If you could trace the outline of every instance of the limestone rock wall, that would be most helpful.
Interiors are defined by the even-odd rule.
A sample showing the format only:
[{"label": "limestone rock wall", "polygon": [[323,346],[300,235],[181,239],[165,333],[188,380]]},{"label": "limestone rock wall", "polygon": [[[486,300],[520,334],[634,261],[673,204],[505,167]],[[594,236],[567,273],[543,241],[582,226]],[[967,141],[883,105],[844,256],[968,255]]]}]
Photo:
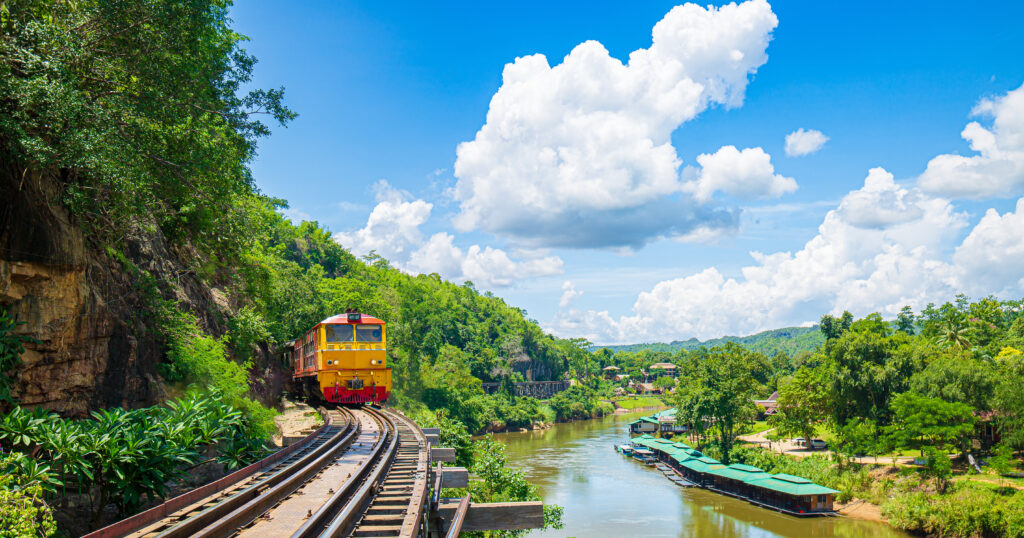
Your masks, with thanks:
[{"label": "limestone rock wall", "polygon": [[[26,345],[14,390],[22,406],[41,406],[71,417],[85,416],[94,409],[117,406],[132,407],[151,405],[167,397],[156,367],[164,354],[159,332],[147,315],[135,278],[101,246],[91,243],[60,202],[60,174],[37,174],[30,171],[5,169],[0,165],[0,305],[25,323],[16,330],[36,340]],[[198,315],[203,328],[216,335],[223,334],[225,313],[229,306],[180,262],[181,253],[172,252],[154,226],[138,227],[141,231],[123,240],[125,258],[166,284],[165,299],[174,299]]]}]

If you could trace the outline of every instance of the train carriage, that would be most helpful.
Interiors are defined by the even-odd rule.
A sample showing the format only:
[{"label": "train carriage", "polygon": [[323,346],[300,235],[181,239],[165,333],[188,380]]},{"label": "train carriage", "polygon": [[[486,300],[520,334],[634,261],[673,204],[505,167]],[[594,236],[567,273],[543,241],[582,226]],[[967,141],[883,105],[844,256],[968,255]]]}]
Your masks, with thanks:
[{"label": "train carriage", "polygon": [[386,348],[386,324],[383,320],[355,312],[347,312],[323,320],[301,337],[292,342],[291,351],[294,381],[307,398],[341,404],[384,403],[389,398],[391,387],[391,372],[387,365]]}]

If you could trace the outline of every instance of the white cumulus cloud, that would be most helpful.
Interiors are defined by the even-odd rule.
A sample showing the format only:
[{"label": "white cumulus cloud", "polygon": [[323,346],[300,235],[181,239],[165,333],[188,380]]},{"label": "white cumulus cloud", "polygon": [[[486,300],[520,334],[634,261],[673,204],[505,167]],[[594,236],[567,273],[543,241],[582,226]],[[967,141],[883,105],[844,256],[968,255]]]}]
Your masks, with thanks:
[{"label": "white cumulus cloud", "polygon": [[524,259],[513,260],[504,250],[473,245],[464,251],[455,245],[453,235],[441,232],[433,235],[423,246],[413,253],[403,269],[413,273],[437,273],[446,278],[458,282],[471,281],[476,285],[486,288],[506,287],[521,279],[559,274],[563,273],[563,262],[558,256],[537,256]]},{"label": "white cumulus cloud", "polygon": [[583,291],[577,291],[572,282],[567,280],[562,284],[562,294],[559,301],[559,308],[567,308],[577,298],[583,295]]},{"label": "white cumulus cloud", "polygon": [[458,230],[484,229],[529,244],[577,247],[638,246],[655,237],[683,235],[698,227],[736,228],[736,213],[703,206],[683,193],[679,172],[681,161],[669,138],[673,130],[712,105],[740,106],[750,74],[767,61],[766,48],[778,20],[765,0],[705,8],[692,4],[674,7],[653,29],[651,47],[631,52],[627,64],[613,58],[599,42],[589,40],[576,47],[555,67],[541,54],[520,57],[504,68],[502,85],[492,99],[485,123],[473,140],[458,145],[454,174],[458,180],[453,192],[460,210],[454,221]]},{"label": "white cumulus cloud", "polygon": [[984,99],[974,108],[973,115],[993,117],[992,128],[986,128],[976,121],[970,122],[961,133],[976,155],[968,156],[945,154],[937,156],[929,162],[925,171],[918,180],[921,187],[927,191],[957,198],[1010,197],[1024,192],[1024,85],[994,99]]},{"label": "white cumulus cloud", "polygon": [[701,166],[696,178],[684,184],[683,189],[693,194],[695,199],[702,202],[710,200],[714,192],[719,191],[744,199],[753,199],[780,196],[797,190],[797,182],[792,178],[776,174],[769,155],[761,147],[738,150],[735,146],[729,145],[721,148],[713,154],[701,154],[696,159]]},{"label": "white cumulus cloud", "polygon": [[563,273],[563,261],[557,256],[548,256],[536,251],[520,250],[518,259],[513,259],[503,250],[488,246],[472,245],[465,250],[455,245],[455,237],[444,232],[434,234],[424,241],[420,228],[430,217],[432,203],[417,199],[413,200],[407,192],[396,190],[382,180],[377,187],[377,203],[363,228],[354,231],[335,233],[334,240],[357,255],[365,255],[373,251],[387,259],[397,268],[410,273],[436,273],[447,279],[458,282],[471,281],[484,288],[507,287],[522,279]]},{"label": "white cumulus cloud", "polygon": [[[847,309],[862,315],[876,310],[891,316],[906,304],[918,307],[939,297],[952,297],[966,281],[978,275],[978,269],[966,266],[959,255],[951,260],[948,254],[952,243],[967,223],[965,215],[956,211],[949,202],[894,183],[892,175],[880,168],[871,170],[862,188],[848,194],[824,219],[816,235],[797,252],[750,253],[756,263],[743,268],[738,276],[728,277],[713,267],[685,277],[662,281],[648,291],[639,294],[630,315],[614,317],[607,312],[561,310],[549,327],[560,334],[582,334],[600,343],[662,341],[691,337],[708,338],[731,334],[747,334],[785,324],[797,324],[816,319],[823,313]],[[1020,225],[1016,217],[986,216],[960,248],[986,243],[984,237],[971,242],[972,235],[994,235]],[[1021,246],[1024,235],[1017,233],[1010,242]],[[896,216],[894,208],[903,208],[904,215]]]},{"label": "white cumulus cloud", "polygon": [[814,153],[821,149],[829,139],[829,138],[820,131],[812,129],[799,128],[785,137],[785,153],[789,156],[802,156]]},{"label": "white cumulus cloud", "polygon": [[981,220],[955,251],[954,260],[962,274],[961,281],[964,291],[975,296],[994,294],[1001,296],[1017,294],[1024,288],[1024,273],[1021,269],[1024,265],[1024,199],[1018,199],[1015,211],[1000,215],[995,209],[989,209]]},{"label": "white cumulus cloud", "polygon": [[385,181],[381,180],[376,186],[378,203],[371,212],[365,226],[361,229],[351,232],[339,232],[334,235],[334,240],[354,253],[360,255],[364,255],[372,251],[390,260],[403,260],[423,241],[419,228],[429,218],[433,205],[423,200],[412,200],[408,193],[394,189]]}]

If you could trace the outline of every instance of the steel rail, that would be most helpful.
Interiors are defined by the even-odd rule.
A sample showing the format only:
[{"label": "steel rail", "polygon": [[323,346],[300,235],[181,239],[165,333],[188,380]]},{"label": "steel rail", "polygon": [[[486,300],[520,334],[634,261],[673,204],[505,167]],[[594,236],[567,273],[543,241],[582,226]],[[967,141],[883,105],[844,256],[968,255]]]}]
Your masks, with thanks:
[{"label": "steel rail", "polygon": [[[321,538],[332,538],[342,536],[350,529],[372,500],[377,488],[377,484],[390,468],[396,454],[400,436],[395,424],[388,415],[371,407],[364,408],[372,415],[376,416],[388,428],[391,440],[384,454],[378,455],[379,464],[374,467],[372,473],[363,482],[358,490],[352,495],[324,531],[317,535]],[[381,436],[382,443],[386,436]]]},{"label": "steel rail", "polygon": [[[360,463],[359,467],[350,479],[335,492],[296,532],[292,534],[292,538],[302,538],[321,535],[325,529],[329,529],[335,521],[344,516],[344,510],[349,507],[354,499],[358,497],[363,488],[353,494],[352,490],[361,483],[380,458],[384,445],[389,437],[394,435],[393,429],[385,419],[375,413],[367,412],[370,416],[380,424],[380,433],[377,442],[366,459]],[[391,455],[385,453],[385,458]]]},{"label": "steel rail", "polygon": [[452,518],[446,537],[449,538],[457,538],[460,533],[468,511],[470,502],[470,496],[468,495],[462,498]]},{"label": "steel rail", "polygon": [[416,536],[418,527],[422,522],[424,515],[424,508],[429,498],[429,465],[430,461],[431,445],[426,439],[418,425],[410,419],[401,413],[395,415],[400,421],[405,423],[407,427],[414,437],[411,441],[416,445],[420,452],[420,456],[423,456],[423,464],[422,487],[419,498],[415,504],[414,511],[412,519],[415,523],[412,529],[412,536]]},{"label": "steel rail", "polygon": [[188,536],[219,537],[230,535],[242,526],[250,522],[306,482],[352,443],[361,430],[361,426],[351,413],[345,410],[348,420],[346,426],[326,442],[287,467],[276,473],[266,480],[245,489],[160,533],[156,538],[180,538]]},{"label": "steel rail", "polygon": [[426,449],[429,445],[418,426],[403,415],[386,410],[379,410],[395,427],[394,451],[387,462],[376,470],[378,475],[371,492],[362,501],[362,506],[353,510],[361,513],[360,517],[337,524],[337,532],[321,536],[398,536],[404,538],[413,538],[424,530],[423,525],[424,506],[429,498],[429,453]]}]

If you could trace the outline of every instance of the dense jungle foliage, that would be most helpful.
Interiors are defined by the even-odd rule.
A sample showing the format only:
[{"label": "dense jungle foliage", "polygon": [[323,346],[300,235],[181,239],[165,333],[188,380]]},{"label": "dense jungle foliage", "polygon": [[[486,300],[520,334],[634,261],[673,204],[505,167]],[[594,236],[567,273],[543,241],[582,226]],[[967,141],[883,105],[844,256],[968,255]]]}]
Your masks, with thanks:
[{"label": "dense jungle foliage", "polygon": [[[260,378],[252,370],[259,346],[270,348],[295,338],[325,317],[353,307],[389,322],[390,359],[395,381],[394,404],[411,410],[442,409],[463,421],[471,430],[527,426],[546,417],[536,399],[514,397],[513,382],[523,379],[522,366],[532,366],[557,380],[567,372],[567,356],[581,353],[580,344],[547,336],[519,310],[469,284],[454,285],[435,275],[410,276],[392,268],[384,258],[356,259],[315,223],[292,224],[278,213],[287,204],[257,191],[249,167],[260,138],[269,134],[269,123],[285,124],[297,115],[283,104],[284,89],[248,89],[256,59],[241,48],[246,38],[231,29],[228,1],[212,0],[116,2],[27,0],[0,3],[0,160],[5,174],[55,185],[56,197],[45,202],[65,208],[84,233],[90,249],[130,275],[143,299],[137,317],[162,338],[164,352],[157,370],[174,391],[194,390],[186,399],[139,411],[104,410],[81,422],[14,407],[0,422],[0,448],[6,453],[0,524],[18,534],[51,533],[54,525],[46,503],[61,505],[70,490],[91,496],[96,527],[105,505],[114,504],[122,516],[165,494],[167,486],[212,446],[227,465],[255,459],[273,428],[273,412],[255,401],[247,387]],[[143,270],[128,252],[129,238],[166,243],[181,269],[224,295],[230,310],[224,334],[210,334],[200,318],[211,313],[191,311],[177,300],[176,282]],[[0,315],[0,401],[11,409],[10,376],[25,343],[15,332],[17,321]],[[180,416],[180,407],[211,401],[223,429],[194,424],[208,415]],[[512,499],[536,494],[497,477],[491,497]],[[480,380],[504,383],[497,395],[483,395]]]}]

